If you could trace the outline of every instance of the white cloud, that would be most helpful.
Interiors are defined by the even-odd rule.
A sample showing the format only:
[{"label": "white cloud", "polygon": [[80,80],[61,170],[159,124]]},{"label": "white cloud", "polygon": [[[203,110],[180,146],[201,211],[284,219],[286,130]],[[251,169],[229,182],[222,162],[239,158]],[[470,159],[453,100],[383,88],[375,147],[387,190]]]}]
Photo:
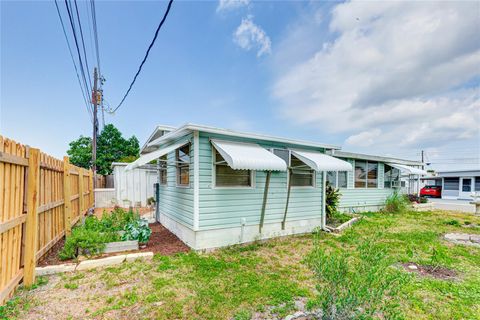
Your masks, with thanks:
[{"label": "white cloud", "polygon": [[257,56],[259,57],[265,54],[271,53],[271,41],[263,29],[257,25],[253,22],[253,18],[250,14],[247,18],[243,18],[241,23],[236,30],[233,35],[233,39],[235,43],[243,49],[248,51],[252,49],[257,49]]},{"label": "white cloud", "polygon": [[216,13],[230,11],[238,9],[242,7],[248,6],[250,2],[250,0],[220,0],[216,10],[218,12]]},{"label": "white cloud", "polygon": [[[317,50],[307,58],[300,61],[289,56],[285,59],[275,59],[275,69],[286,71],[277,78],[273,87],[273,95],[280,103],[282,114],[298,124],[321,128],[326,131],[348,135],[346,143],[365,146],[397,144],[405,147],[449,142],[453,140],[478,139],[480,132],[480,112],[478,79],[480,72],[480,24],[478,17],[480,2],[349,2],[337,5],[332,9],[328,36],[311,37],[310,41],[317,44]],[[462,89],[470,82],[475,78],[477,85],[472,89]],[[296,43],[282,42],[282,46],[297,47]],[[295,65],[290,67],[293,60]]]}]

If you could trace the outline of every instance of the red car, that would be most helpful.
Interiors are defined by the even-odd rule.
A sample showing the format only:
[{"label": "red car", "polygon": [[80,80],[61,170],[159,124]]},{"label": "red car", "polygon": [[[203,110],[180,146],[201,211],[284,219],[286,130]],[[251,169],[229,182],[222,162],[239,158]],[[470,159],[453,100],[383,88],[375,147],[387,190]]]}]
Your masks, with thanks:
[{"label": "red car", "polygon": [[440,186],[424,186],[420,191],[420,196],[430,197],[441,198],[441,193],[442,187]]}]

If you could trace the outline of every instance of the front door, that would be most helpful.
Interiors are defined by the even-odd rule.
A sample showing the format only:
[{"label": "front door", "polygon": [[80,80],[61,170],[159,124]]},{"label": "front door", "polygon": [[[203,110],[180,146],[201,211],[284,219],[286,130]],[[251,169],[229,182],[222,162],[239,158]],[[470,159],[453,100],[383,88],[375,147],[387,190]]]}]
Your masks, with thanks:
[{"label": "front door", "polygon": [[460,178],[460,187],[459,198],[462,199],[471,199],[472,197],[471,192],[472,194],[473,188],[472,189],[473,182],[473,178],[469,178]]}]

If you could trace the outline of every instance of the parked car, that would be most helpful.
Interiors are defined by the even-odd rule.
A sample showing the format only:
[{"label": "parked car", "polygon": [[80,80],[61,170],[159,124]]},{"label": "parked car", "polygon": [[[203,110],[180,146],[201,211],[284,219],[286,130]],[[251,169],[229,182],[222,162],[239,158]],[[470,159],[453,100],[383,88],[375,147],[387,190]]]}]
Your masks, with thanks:
[{"label": "parked car", "polygon": [[429,197],[441,198],[441,193],[442,187],[440,186],[424,186],[420,191],[420,196]]}]

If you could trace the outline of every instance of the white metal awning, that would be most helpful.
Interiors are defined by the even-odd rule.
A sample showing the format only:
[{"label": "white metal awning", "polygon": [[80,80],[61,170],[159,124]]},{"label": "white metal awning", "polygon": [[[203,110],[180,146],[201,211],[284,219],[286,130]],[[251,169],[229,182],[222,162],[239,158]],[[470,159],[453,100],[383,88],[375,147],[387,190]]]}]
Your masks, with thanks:
[{"label": "white metal awning", "polygon": [[310,167],[316,171],[352,171],[353,169],[352,165],[348,162],[339,159],[319,152],[309,151],[303,151],[291,150],[292,154]]},{"label": "white metal awning", "polygon": [[182,141],[164,148],[159,149],[141,156],[135,161],[127,165],[128,166],[124,169],[127,171],[141,166],[146,164],[171,152],[181,147],[189,142],[188,140],[182,140]]},{"label": "white metal awning", "polygon": [[390,166],[400,170],[400,171],[408,174],[417,175],[428,175],[428,172],[424,170],[417,168],[405,165],[398,164],[394,163],[386,163]]},{"label": "white metal awning", "polygon": [[278,171],[287,171],[287,166],[285,161],[257,144],[212,139],[211,141],[212,145],[216,148],[231,168],[237,170],[255,170]]}]

